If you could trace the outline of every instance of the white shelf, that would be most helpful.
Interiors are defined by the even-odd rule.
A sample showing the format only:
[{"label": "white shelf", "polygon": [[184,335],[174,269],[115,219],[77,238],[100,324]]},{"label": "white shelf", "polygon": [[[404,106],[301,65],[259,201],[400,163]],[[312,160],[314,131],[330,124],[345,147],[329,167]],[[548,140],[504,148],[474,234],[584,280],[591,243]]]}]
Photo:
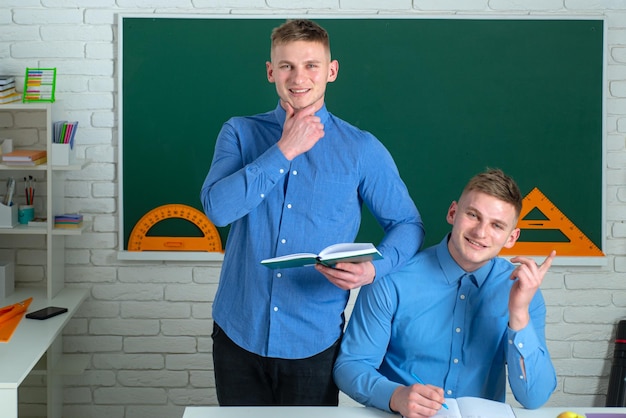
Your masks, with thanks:
[{"label": "white shelf", "polygon": [[[80,159],[82,160],[77,160],[71,164],[67,165],[54,165],[50,166],[51,170],[56,171],[76,171],[81,170],[92,161],[89,159]],[[0,163],[0,170],[9,171],[46,171],[50,165],[47,164],[42,164],[34,166],[27,166],[9,165]],[[1,112],[4,109],[0,108],[0,109]]]},{"label": "white shelf", "polygon": [[71,164],[67,165],[54,165],[50,168],[54,171],[77,171],[81,170],[86,166],[91,163],[91,159],[80,159],[82,160],[77,160]]},{"label": "white shelf", "polygon": [[[11,165],[1,164],[0,162],[0,170],[9,171],[46,171],[48,167],[47,164],[42,164],[34,166],[21,166]],[[1,108],[0,111],[2,110]]]},{"label": "white shelf", "polygon": [[[31,226],[18,224],[12,228],[0,228],[0,235],[12,234],[19,235],[44,235],[48,234],[48,226]],[[91,224],[85,220],[82,226],[76,229],[70,228],[58,228],[52,227],[50,232],[52,235],[69,236],[81,235],[83,230],[84,230]]]},{"label": "white shelf", "polygon": [[47,235],[47,227],[34,227],[22,224],[18,224],[12,228],[0,228],[0,234],[15,234],[19,235],[23,234],[42,235]]},{"label": "white shelf", "polygon": [[[45,131],[38,132],[39,142],[29,148],[47,149],[48,163],[35,166],[20,166],[0,164],[1,177],[14,176],[19,178],[29,173],[36,176],[39,187],[35,200],[42,212],[35,215],[48,218],[46,226],[17,225],[12,228],[0,228],[0,249],[12,248],[18,241],[12,235],[41,236],[45,244],[45,283],[39,283],[38,287],[18,288],[13,295],[0,303],[0,308],[34,296],[29,312],[48,306],[60,306],[68,308],[69,312],[43,321],[23,318],[9,343],[0,343],[0,408],[2,417],[18,418],[18,387],[28,374],[44,375],[46,384],[46,417],[55,418],[62,416],[62,374],[81,374],[88,362],[88,358],[63,355],[62,329],[86,297],[87,290],[65,288],[65,236],[81,235],[88,223],[77,229],[54,228],[54,216],[67,213],[64,190],[67,172],[80,171],[91,162],[87,160],[72,160],[70,165],[51,165],[52,147],[53,103],[11,103],[0,106],[0,113],[19,112],[24,117],[31,116],[38,120],[45,118]],[[19,258],[20,248],[14,248],[14,261]],[[15,199],[24,201],[24,195],[20,193]],[[14,140],[13,149],[22,148]]]},{"label": "white shelf", "polygon": [[31,312],[49,306],[58,306],[68,308],[68,312],[45,320],[22,319],[9,342],[0,344],[0,391],[8,389],[16,390],[54,341],[61,333],[64,327],[87,296],[87,290],[79,288],[64,288],[54,298],[48,299],[45,288],[16,288],[14,293],[0,302],[0,307],[9,305],[34,297],[27,312]]},{"label": "white shelf", "polygon": [[17,102],[10,102],[12,103],[0,104],[0,111],[5,110],[45,110],[50,107],[50,103],[44,102],[31,102],[27,103]]}]

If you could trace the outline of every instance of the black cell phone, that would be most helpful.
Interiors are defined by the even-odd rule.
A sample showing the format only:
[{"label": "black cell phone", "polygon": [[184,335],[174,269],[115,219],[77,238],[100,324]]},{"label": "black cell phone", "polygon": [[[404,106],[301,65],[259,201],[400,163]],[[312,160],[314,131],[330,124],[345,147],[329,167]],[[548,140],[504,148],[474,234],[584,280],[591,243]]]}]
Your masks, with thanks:
[{"label": "black cell phone", "polygon": [[44,320],[66,312],[69,310],[67,308],[57,307],[50,306],[30,313],[26,314],[26,318]]}]

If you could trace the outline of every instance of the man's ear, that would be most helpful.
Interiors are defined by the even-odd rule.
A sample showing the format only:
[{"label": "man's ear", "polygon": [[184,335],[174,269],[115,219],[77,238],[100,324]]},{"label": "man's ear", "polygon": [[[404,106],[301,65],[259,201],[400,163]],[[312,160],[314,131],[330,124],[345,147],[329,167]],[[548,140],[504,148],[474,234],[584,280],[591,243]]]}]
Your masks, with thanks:
[{"label": "man's ear", "polygon": [[521,231],[519,228],[514,228],[510,235],[509,236],[504,246],[506,248],[512,248],[518,239],[520,235]]},{"label": "man's ear", "polygon": [[339,67],[339,64],[337,60],[332,60],[329,65],[329,70],[328,75],[327,82],[333,82],[337,79]]},{"label": "man's ear", "polygon": [[449,224],[452,225],[454,224],[454,220],[458,209],[458,205],[456,201],[453,201],[450,206],[447,213],[446,219]]},{"label": "man's ear", "polygon": [[273,70],[273,69],[272,65],[270,61],[267,61],[266,64],[266,70],[267,78],[270,83],[274,83]]}]

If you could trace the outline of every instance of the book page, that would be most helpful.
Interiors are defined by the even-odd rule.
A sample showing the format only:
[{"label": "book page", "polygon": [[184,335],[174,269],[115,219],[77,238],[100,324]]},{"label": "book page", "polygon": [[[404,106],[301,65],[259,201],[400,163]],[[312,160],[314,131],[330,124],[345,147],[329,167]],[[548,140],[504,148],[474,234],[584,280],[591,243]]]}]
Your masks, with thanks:
[{"label": "book page", "polygon": [[276,262],[292,260],[311,260],[315,262],[317,256],[312,253],[293,253],[295,254],[290,254],[276,257],[268,259],[262,260],[261,263]]},{"label": "book page", "polygon": [[316,254],[308,253],[298,253],[280,256],[268,259],[262,260],[261,264],[271,268],[285,268],[306,266],[310,266],[319,262],[330,267],[340,261],[358,262],[374,260],[383,258],[374,245],[370,243],[340,243],[329,246],[321,252],[319,258]]},{"label": "book page", "polygon": [[331,258],[337,258],[347,256],[364,254],[368,254],[377,251],[373,244],[369,243],[338,243],[325,248],[319,253],[320,259]]},{"label": "book page", "polygon": [[[461,414],[461,418],[516,418],[510,405],[505,403],[490,400],[476,397],[463,397],[455,399]],[[451,400],[445,399],[448,406],[452,409]]]},{"label": "book page", "polygon": [[449,409],[442,408],[437,412],[436,417],[455,418],[462,418],[462,416],[456,399],[452,399],[445,398],[445,402]]}]

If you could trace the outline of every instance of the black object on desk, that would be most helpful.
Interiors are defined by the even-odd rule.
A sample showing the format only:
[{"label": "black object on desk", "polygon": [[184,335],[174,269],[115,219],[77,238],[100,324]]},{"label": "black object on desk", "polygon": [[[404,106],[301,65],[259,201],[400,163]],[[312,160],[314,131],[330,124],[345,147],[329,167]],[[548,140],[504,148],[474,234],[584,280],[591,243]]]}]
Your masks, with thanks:
[{"label": "black object on desk", "polygon": [[618,325],[615,342],[615,346],[611,371],[609,381],[606,404],[607,407],[622,407],[626,406],[626,320],[621,320]]},{"label": "black object on desk", "polygon": [[60,314],[67,312],[68,310],[67,308],[50,306],[27,314],[26,313],[26,318],[33,319],[42,320],[47,319]]}]

